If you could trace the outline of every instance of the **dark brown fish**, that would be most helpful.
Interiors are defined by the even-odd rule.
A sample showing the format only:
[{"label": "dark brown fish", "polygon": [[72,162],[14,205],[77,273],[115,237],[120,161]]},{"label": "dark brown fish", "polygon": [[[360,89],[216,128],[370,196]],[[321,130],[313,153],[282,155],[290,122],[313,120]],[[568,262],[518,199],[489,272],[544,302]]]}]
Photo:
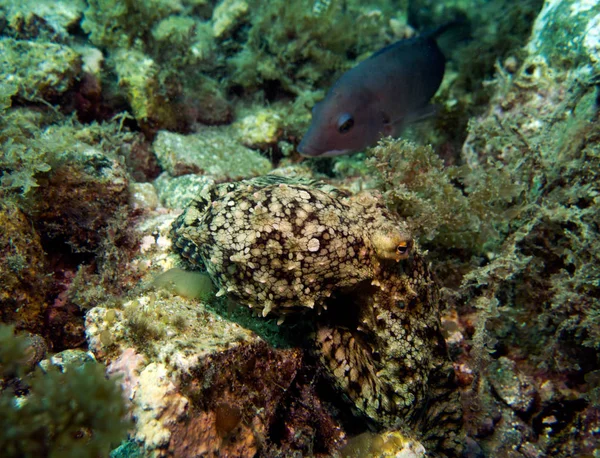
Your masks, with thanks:
[{"label": "dark brown fish", "polygon": [[312,122],[308,131],[298,146],[298,150],[303,156],[316,157],[334,156],[359,151],[374,144],[383,136],[397,136],[407,123],[423,118],[433,113],[434,108],[428,103],[441,84],[445,67],[445,58],[434,39],[454,23],[450,23],[416,38],[399,41],[380,50],[341,76],[331,88],[324,99],[314,106]]}]

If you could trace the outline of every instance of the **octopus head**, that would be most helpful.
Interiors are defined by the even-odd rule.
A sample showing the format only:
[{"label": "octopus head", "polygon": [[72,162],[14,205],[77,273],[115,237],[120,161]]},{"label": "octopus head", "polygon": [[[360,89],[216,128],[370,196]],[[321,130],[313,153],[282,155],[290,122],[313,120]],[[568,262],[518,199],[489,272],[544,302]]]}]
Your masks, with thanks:
[{"label": "octopus head", "polygon": [[407,229],[398,226],[390,223],[382,226],[375,231],[371,237],[371,241],[375,250],[377,257],[382,260],[393,260],[397,262],[409,257],[413,243],[412,238]]}]

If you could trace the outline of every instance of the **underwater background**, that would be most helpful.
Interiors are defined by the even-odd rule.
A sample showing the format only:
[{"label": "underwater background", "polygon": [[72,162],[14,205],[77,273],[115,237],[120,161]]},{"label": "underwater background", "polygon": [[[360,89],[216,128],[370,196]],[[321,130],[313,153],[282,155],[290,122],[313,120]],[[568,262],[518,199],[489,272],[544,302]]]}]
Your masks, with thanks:
[{"label": "underwater background", "polygon": [[[0,0],[0,449],[5,457],[308,457],[347,456],[600,457],[600,5],[596,0],[219,0]],[[331,158],[303,158],[296,150],[311,122],[311,110],[343,73],[379,49],[459,18],[468,36],[438,40],[447,61],[444,78],[433,100],[437,113],[406,128],[398,139],[386,138],[362,152]],[[285,271],[292,272],[279,298],[257,289]],[[268,234],[284,234],[285,214],[293,218],[297,238],[280,244]],[[379,248],[391,240],[411,252],[386,259]],[[252,247],[237,234],[255,234],[270,240]]]}]

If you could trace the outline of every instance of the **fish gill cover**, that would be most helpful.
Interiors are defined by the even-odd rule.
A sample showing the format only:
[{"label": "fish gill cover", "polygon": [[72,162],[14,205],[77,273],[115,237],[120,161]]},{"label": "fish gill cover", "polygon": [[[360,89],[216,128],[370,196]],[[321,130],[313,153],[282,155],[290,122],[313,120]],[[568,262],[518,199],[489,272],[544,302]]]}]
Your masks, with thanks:
[{"label": "fish gill cover", "polygon": [[[600,5],[590,0],[344,0],[177,0],[3,0],[0,4],[0,228],[0,413],[5,422],[0,438],[6,456],[98,456],[112,449],[111,456],[593,456],[598,454],[600,356],[600,129]],[[467,41],[441,36],[436,41],[446,60],[442,82],[424,103],[436,106],[427,118],[384,132],[399,136],[361,145],[354,154],[330,158],[302,158],[297,148],[335,81],[393,43],[419,43],[419,35],[462,16],[470,32]]]}]

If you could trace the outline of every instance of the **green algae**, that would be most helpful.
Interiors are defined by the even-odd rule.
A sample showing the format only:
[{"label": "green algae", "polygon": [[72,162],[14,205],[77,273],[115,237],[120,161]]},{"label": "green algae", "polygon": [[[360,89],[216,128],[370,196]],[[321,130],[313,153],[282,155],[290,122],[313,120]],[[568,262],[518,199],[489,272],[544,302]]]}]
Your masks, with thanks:
[{"label": "green algae", "polygon": [[128,48],[134,45],[137,40],[143,40],[153,25],[172,14],[180,12],[182,8],[180,1],[160,0],[143,1],[139,0],[127,0],[123,1],[111,0],[92,0],[88,2],[88,7],[85,11],[82,27],[90,36],[90,41],[97,46],[109,48]]},{"label": "green algae", "polygon": [[365,7],[361,9],[358,3],[350,2],[346,6],[340,1],[315,2],[312,6],[301,0],[286,1],[278,0],[267,3],[254,1],[247,2],[253,14],[248,18],[250,26],[242,46],[228,62],[233,82],[247,88],[256,88],[276,81],[283,90],[298,95],[329,78],[337,71],[348,68],[347,53],[360,55],[378,48],[384,43],[382,33],[387,27],[387,14],[391,12],[384,2],[370,5],[372,9]]},{"label": "green algae", "polygon": [[486,174],[470,175],[466,167],[446,167],[440,157],[429,146],[419,146],[408,141],[387,139],[371,150],[368,162],[369,171],[378,180],[376,186],[383,191],[389,207],[408,220],[421,242],[440,249],[456,249],[479,254],[493,250],[501,243],[501,236],[508,206],[519,194],[521,187],[513,182],[507,171],[498,166],[489,168]]},{"label": "green algae", "polygon": [[28,344],[24,337],[13,335],[12,327],[0,324],[0,365],[5,383],[17,375],[26,388],[26,394],[14,391],[15,384],[3,384],[0,393],[0,423],[3,433],[0,439],[4,457],[68,456],[93,457],[106,454],[125,437],[129,424],[125,419],[126,409],[119,385],[115,380],[106,378],[104,366],[94,361],[79,365],[72,363],[60,369],[52,364],[43,372],[39,367],[30,373],[23,370],[23,358]]}]

